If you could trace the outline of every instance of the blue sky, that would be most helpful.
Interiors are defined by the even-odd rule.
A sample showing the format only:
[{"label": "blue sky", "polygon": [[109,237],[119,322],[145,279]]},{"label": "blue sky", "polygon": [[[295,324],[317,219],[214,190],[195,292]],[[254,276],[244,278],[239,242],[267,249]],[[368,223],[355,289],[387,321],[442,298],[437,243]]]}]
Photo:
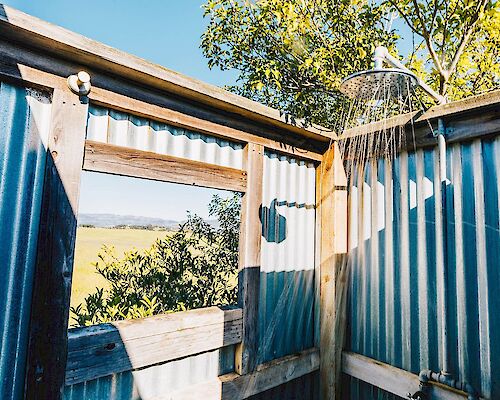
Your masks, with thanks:
[{"label": "blue sky", "polygon": [[[187,75],[218,86],[234,83],[236,76],[233,72],[210,71],[199,47],[200,39],[207,22],[202,16],[201,0],[147,0],[140,2],[128,0],[89,0],[83,1],[57,0],[3,0],[2,2],[27,13],[129,53],[133,54]],[[185,219],[187,210],[207,218],[207,205],[214,193],[225,194],[220,191],[166,183],[83,172],[82,176],[81,195],[79,205],[80,213],[108,213],[154,217],[177,220]]]},{"label": "blue sky", "polygon": [[[88,0],[84,1],[68,0],[3,0],[3,3],[40,18],[114,47],[187,75],[218,86],[234,84],[237,73],[209,69],[199,46],[201,36],[208,22],[202,16],[202,0],[145,0],[141,2],[129,0]],[[91,173],[82,173],[80,205],[80,213],[111,213],[147,216],[178,220],[184,219],[187,209],[202,216],[207,217],[206,206],[214,193],[222,192],[207,189]],[[404,55],[407,51],[411,43],[401,43],[400,49]],[[400,21],[396,21],[395,26],[400,27]]]}]

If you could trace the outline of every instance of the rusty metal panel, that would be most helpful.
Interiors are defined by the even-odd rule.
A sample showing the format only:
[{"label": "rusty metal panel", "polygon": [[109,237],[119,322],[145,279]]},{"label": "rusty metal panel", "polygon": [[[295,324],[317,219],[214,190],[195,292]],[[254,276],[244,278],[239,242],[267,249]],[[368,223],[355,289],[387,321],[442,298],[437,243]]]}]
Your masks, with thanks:
[{"label": "rusty metal panel", "polygon": [[314,302],[315,229],[315,166],[309,162],[266,151],[264,162],[263,195],[261,215],[262,223],[260,299],[259,304],[259,338],[258,363],[265,362],[312,347],[314,336],[313,316]]},{"label": "rusty metal panel", "polygon": [[[446,213],[442,213],[437,148],[423,149],[400,154],[395,161],[380,160],[355,173],[349,199],[349,257],[351,272],[349,303],[348,349],[418,374],[421,369],[441,370],[443,364],[442,333],[443,323],[447,325],[451,371],[455,378],[469,382],[487,399],[500,398],[500,295],[500,225],[500,136],[449,145],[447,153]],[[353,380],[349,399],[379,398],[376,390]],[[445,287],[448,291],[449,306],[446,317],[441,313]],[[446,224],[447,232],[444,247],[441,240],[443,220]],[[447,272],[446,287],[441,281],[445,267]]]},{"label": "rusty metal panel", "polygon": [[242,169],[243,161],[243,144],[229,141],[189,130],[154,121],[117,111],[90,105],[87,129],[87,139],[147,151],[209,163],[233,168]]},{"label": "rusty metal panel", "polygon": [[0,284],[0,399],[21,399],[23,394],[32,290],[43,189],[46,155],[46,148],[50,125],[51,100],[49,94],[0,82]]}]

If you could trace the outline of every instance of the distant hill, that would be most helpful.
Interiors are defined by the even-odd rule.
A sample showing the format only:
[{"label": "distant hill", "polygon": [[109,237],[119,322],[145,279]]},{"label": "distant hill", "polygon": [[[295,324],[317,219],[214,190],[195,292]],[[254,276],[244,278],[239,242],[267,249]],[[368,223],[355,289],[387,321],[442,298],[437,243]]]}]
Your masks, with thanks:
[{"label": "distant hill", "polygon": [[[78,216],[78,226],[87,225],[92,225],[96,227],[111,228],[118,226],[149,226],[162,227],[169,230],[176,230],[183,221],[168,220],[159,218],[125,215],[109,214],[105,213],[101,214],[87,214],[83,213]],[[215,227],[218,225],[217,220],[206,220],[209,224]]]}]

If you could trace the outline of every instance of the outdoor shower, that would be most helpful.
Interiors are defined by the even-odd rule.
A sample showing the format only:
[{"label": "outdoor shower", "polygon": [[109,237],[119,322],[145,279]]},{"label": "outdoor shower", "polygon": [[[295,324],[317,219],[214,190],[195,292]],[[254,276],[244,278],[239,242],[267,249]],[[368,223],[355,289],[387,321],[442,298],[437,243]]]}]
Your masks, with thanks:
[{"label": "outdoor shower", "polygon": [[[446,98],[433,90],[406,67],[397,59],[391,55],[386,47],[377,46],[373,54],[374,68],[352,74],[343,81],[340,87],[341,92],[356,102],[363,102],[370,111],[364,111],[362,115],[377,116],[383,119],[388,115],[386,111],[376,113],[369,109],[384,107],[388,108],[387,102],[393,101],[397,103],[405,102],[411,106],[411,95],[417,87],[421,88],[439,104],[446,104]],[[446,245],[447,239],[446,208],[446,187],[447,183],[446,170],[446,154],[445,125],[443,119],[438,119],[438,128],[434,135],[437,139],[439,156],[439,176],[441,184],[441,207],[443,218],[441,237],[443,252],[443,272],[441,276],[441,283],[443,288],[442,317],[442,370],[439,374],[428,370],[422,370],[419,376],[421,390],[413,394],[409,393],[407,398],[424,400],[429,398],[429,381],[435,381],[466,392],[469,400],[477,399],[477,393],[469,383],[455,381],[451,376],[449,361],[447,331],[448,298],[447,291],[447,262]],[[384,139],[380,135],[384,134],[385,126],[383,125],[377,133],[380,137],[371,139],[370,143],[375,149],[375,155],[377,156],[376,146],[383,146],[376,141],[387,141],[387,135]],[[366,150],[369,146],[362,140],[363,157]],[[385,68],[384,63],[388,64],[393,68]],[[345,155],[353,151],[344,151]],[[359,146],[355,152],[359,152]],[[395,153],[389,152],[389,156]]]}]

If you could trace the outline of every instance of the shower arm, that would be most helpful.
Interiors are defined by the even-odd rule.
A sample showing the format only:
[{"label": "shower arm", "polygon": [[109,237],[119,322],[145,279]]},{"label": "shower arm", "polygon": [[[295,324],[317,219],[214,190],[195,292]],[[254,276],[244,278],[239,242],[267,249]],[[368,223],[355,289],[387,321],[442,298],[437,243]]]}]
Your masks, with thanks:
[{"label": "shower arm", "polygon": [[[400,62],[400,61],[390,54],[387,48],[383,46],[378,46],[375,50],[373,58],[374,64],[374,69],[382,69],[383,67],[384,61],[396,68],[409,73],[413,75],[413,73]],[[416,77],[419,86],[427,93],[436,100],[440,104],[444,104],[448,102],[445,97],[438,94],[432,89],[424,82],[420,78]]]}]

